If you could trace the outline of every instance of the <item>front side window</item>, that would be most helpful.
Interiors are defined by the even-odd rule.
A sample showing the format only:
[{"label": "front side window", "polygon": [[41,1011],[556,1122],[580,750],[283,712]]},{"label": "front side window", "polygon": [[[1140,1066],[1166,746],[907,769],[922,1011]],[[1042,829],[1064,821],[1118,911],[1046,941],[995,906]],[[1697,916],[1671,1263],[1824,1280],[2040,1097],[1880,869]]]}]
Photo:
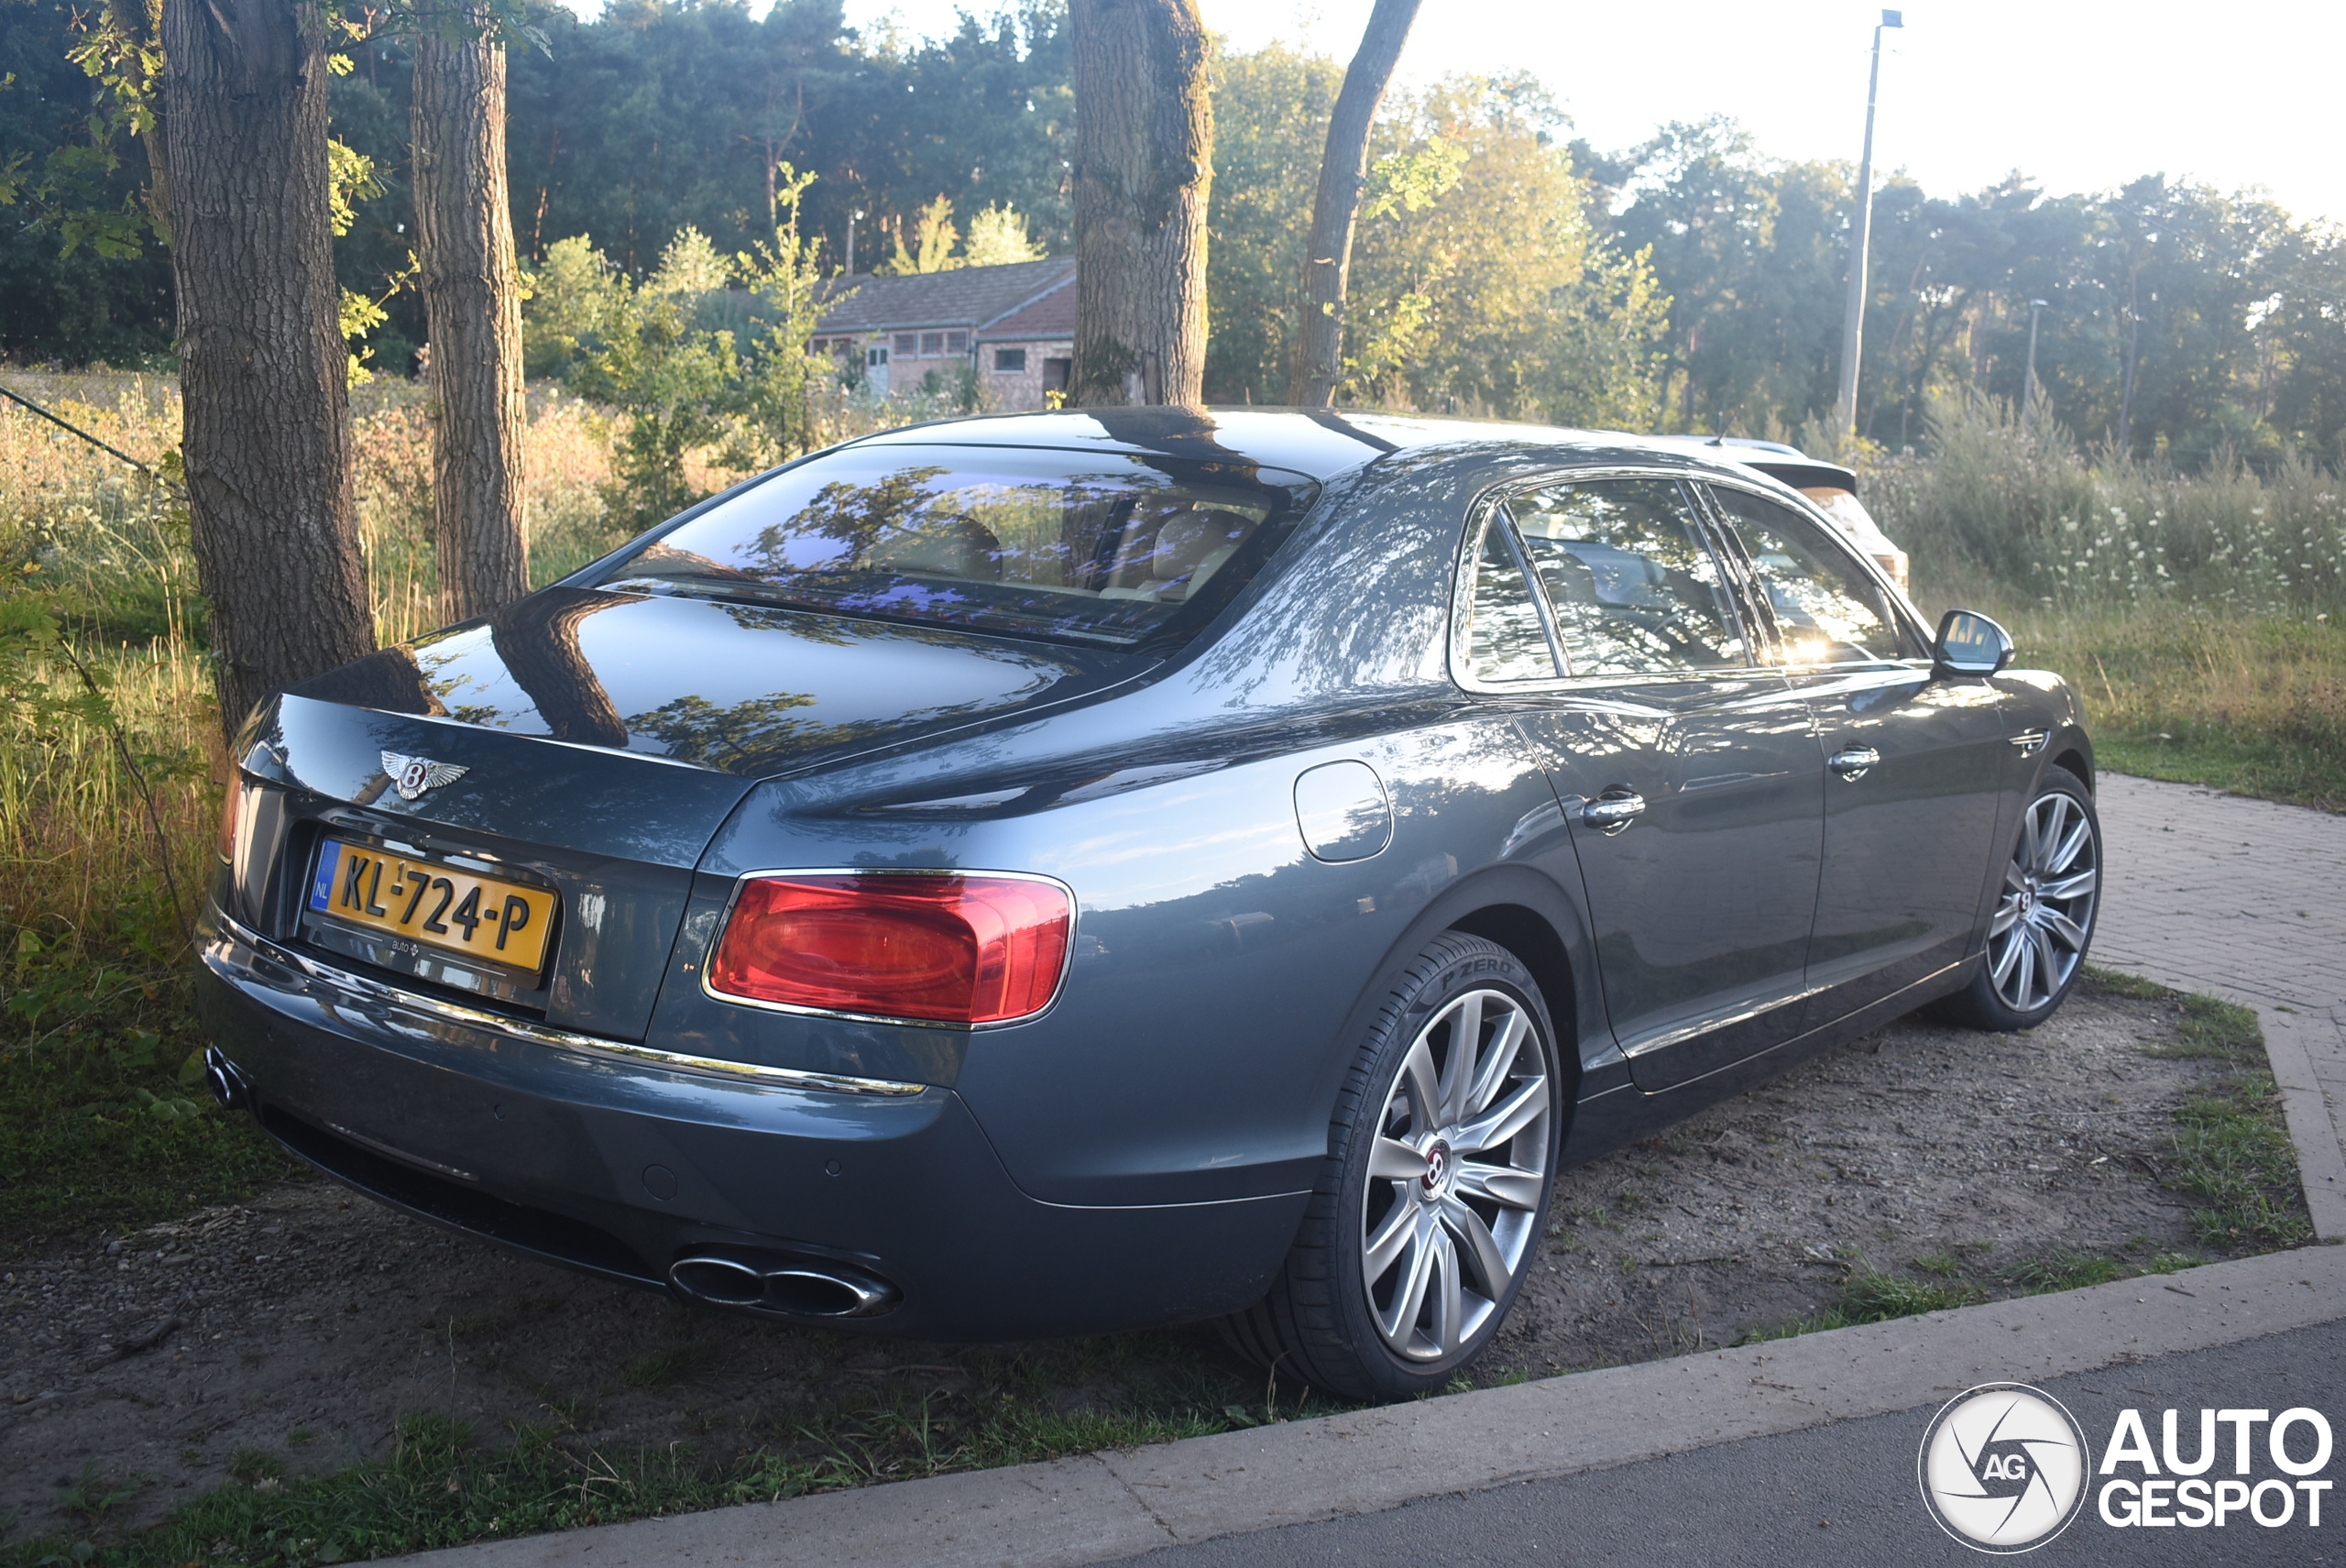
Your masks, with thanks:
[{"label": "front side window", "polygon": [[1236,593],[1317,494],[1303,477],[1216,464],[1029,449],[879,445],[845,448],[781,472],[653,540],[605,574],[598,587],[738,599],[824,612],[960,627],[992,632],[1155,649],[1183,641]]},{"label": "front side window", "polygon": [[1776,502],[1738,489],[1717,486],[1711,493],[1741,541],[1776,625],[1776,660],[1792,665],[1892,660],[1920,656],[1880,588],[1815,522]]},{"label": "front side window", "polygon": [[998,348],[994,354],[993,369],[999,373],[1023,373],[1026,367],[1026,351],[1023,348]]},{"label": "front side window", "polygon": [[1496,511],[1487,521],[1476,563],[1464,630],[1467,671],[1477,682],[1498,683],[1553,679],[1557,673],[1535,598],[1510,543],[1504,514]]},{"label": "front side window", "polygon": [[1508,505],[1549,600],[1570,673],[1575,675],[1658,674],[1741,667],[1748,663],[1745,639],[1717,565],[1683,492],[1672,479],[1629,478],[1564,485],[1518,496]]},{"label": "front side window", "polygon": [[896,356],[908,357],[916,356],[918,350],[917,334],[896,334],[893,338],[893,348]]}]

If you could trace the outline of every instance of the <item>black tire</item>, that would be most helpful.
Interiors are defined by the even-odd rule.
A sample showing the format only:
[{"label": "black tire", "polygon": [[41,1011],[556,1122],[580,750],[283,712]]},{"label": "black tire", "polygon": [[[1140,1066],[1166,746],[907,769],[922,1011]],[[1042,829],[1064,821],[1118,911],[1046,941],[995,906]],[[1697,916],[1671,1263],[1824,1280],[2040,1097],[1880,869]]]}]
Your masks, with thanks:
[{"label": "black tire", "polygon": [[[2003,862],[2004,877],[1978,971],[1966,988],[1946,999],[1936,1011],[1946,1021],[1985,1031],[2010,1032],[2041,1025],[2057,1011],[2083,972],[2099,909],[2103,862],[2100,828],[2091,792],[2077,776],[2056,765],[2046,768]],[[2036,988],[2021,980],[2015,995],[2014,971],[1999,972],[1997,965],[2009,939],[1999,925],[2016,913],[2023,922],[2055,912],[2079,936],[2074,942],[2046,928],[2044,944],[2034,951],[2013,955],[2034,974],[2040,951],[2055,952],[2065,968],[2056,984]],[[2050,813],[2082,823],[2085,834],[2078,855],[2063,875],[2047,881],[2043,865],[2031,866],[2032,828]],[[2066,888],[2074,884],[2079,869],[2091,873],[2084,894],[2056,898],[2042,892],[2045,887]],[[2066,828],[2054,837],[2056,848],[2068,836]]]},{"label": "black tire", "polygon": [[[1365,1033],[1336,1102],[1327,1155],[1291,1253],[1265,1300],[1223,1321],[1226,1343],[1261,1366],[1293,1375],[1342,1399],[1394,1399],[1439,1390],[1485,1350],[1502,1325],[1537,1255],[1571,1099],[1539,985],[1512,953],[1489,940],[1453,931],[1436,937],[1397,979]],[[1421,1036],[1440,1073],[1440,1095],[1456,1133],[1503,1127],[1534,1101],[1534,1063],[1546,1089],[1542,1118],[1484,1144],[1462,1136],[1454,1157],[1440,1126],[1416,1127],[1402,1075]],[[1404,1261],[1387,1263],[1388,1287],[1382,1305],[1365,1267],[1372,1230],[1419,1223],[1429,1239],[1410,1245]],[[1386,1161],[1405,1134],[1426,1145],[1427,1175],[1370,1172],[1372,1152]],[[1474,1210],[1494,1246],[1477,1250],[1453,1223],[1459,1206]],[[1471,1071],[1452,1065],[1471,1007],[1480,1063]],[[1403,1294],[1420,1246],[1434,1259],[1418,1272],[1427,1282],[1405,1304]],[[1482,1288],[1512,1251],[1511,1275],[1495,1295]],[[1404,1349],[1397,1349],[1377,1317],[1398,1319]],[[1461,1074],[1470,1081],[1452,1101],[1451,1082]],[[1496,1084],[1480,1102],[1470,1098],[1486,1080]],[[1502,1187],[1506,1201],[1489,1200],[1485,1187]],[[1431,1327],[1420,1331],[1420,1296]],[[1525,1163],[1537,1155],[1537,1178]]]}]

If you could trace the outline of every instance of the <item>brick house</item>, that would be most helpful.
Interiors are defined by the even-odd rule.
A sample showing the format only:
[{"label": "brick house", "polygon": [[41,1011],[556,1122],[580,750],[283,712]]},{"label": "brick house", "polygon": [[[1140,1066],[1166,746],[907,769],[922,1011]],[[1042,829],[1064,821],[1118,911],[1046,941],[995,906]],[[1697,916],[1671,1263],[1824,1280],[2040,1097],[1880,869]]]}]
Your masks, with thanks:
[{"label": "brick house", "polygon": [[1047,407],[1047,393],[1066,390],[1071,367],[1076,311],[1076,264],[1071,258],[1046,260],[893,277],[850,276],[828,286],[849,296],[825,315],[810,346],[851,362],[860,361],[866,382],[880,393],[915,389],[931,371],[952,378],[971,367],[992,407],[1029,411]]}]

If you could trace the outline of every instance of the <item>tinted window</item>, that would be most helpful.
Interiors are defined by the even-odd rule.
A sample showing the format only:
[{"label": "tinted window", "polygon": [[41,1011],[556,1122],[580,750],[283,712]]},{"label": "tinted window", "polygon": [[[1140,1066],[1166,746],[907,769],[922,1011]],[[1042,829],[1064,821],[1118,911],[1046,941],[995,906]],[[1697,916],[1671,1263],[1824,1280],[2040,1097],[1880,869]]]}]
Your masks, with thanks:
[{"label": "tinted window", "polygon": [[1529,493],[1509,504],[1552,609],[1570,672],[1575,675],[1655,673],[1743,666],[1747,662],[1744,641],[1717,566],[1681,488],[1671,480],[1629,479],[1590,482]]},{"label": "tinted window", "polygon": [[1483,547],[1477,560],[1467,630],[1468,668],[1476,679],[1492,682],[1553,679],[1557,673],[1534,598],[1507,536],[1504,516],[1494,515],[1486,524]]},{"label": "tinted window", "polygon": [[608,572],[598,586],[729,598],[828,612],[1129,646],[1178,641],[1203,624],[1259,565],[1314,492],[1308,480],[1226,466],[1047,451],[892,445],[849,448],[783,472],[663,535]]},{"label": "tinted window", "polygon": [[1793,665],[1918,657],[1882,590],[1817,523],[1780,504],[1741,490],[1716,487],[1712,492],[1740,537],[1774,617],[1781,662]]}]

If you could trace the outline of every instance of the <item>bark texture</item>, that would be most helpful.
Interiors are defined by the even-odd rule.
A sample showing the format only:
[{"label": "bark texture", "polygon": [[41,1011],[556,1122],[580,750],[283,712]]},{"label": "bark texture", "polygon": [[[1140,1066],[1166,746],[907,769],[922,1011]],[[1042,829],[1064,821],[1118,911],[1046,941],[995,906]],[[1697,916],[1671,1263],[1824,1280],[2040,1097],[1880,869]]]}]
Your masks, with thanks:
[{"label": "bark texture", "polygon": [[1289,383],[1288,401],[1299,407],[1331,407],[1342,375],[1343,325],[1355,222],[1367,172],[1370,137],[1374,121],[1419,8],[1420,0],[1376,0],[1359,48],[1350,64],[1333,110],[1320,173],[1303,274],[1304,313]]},{"label": "bark texture", "polygon": [[254,703],[278,689],[369,652],[375,641],[356,523],[347,421],[346,350],[340,335],[328,202],[326,47],[318,7],[276,0],[165,0],[163,16],[169,198],[183,392],[182,444],[200,584],[212,606],[210,630],[223,721],[232,732]]},{"label": "bark texture", "polygon": [[524,404],[520,285],[509,197],[506,150],[506,53],[477,14],[480,34],[453,38],[429,31],[417,38],[411,104],[414,204],[434,405],[433,466],[435,552],[442,615],[452,622],[491,612],[528,592],[528,553],[524,515]]},{"label": "bark texture", "polygon": [[1205,345],[1206,214],[1211,177],[1211,123],[1207,79],[1207,39],[1194,0],[1070,0],[1077,128],[1073,201],[1079,274],[1078,319],[1069,400],[1080,407],[1200,402]]}]

